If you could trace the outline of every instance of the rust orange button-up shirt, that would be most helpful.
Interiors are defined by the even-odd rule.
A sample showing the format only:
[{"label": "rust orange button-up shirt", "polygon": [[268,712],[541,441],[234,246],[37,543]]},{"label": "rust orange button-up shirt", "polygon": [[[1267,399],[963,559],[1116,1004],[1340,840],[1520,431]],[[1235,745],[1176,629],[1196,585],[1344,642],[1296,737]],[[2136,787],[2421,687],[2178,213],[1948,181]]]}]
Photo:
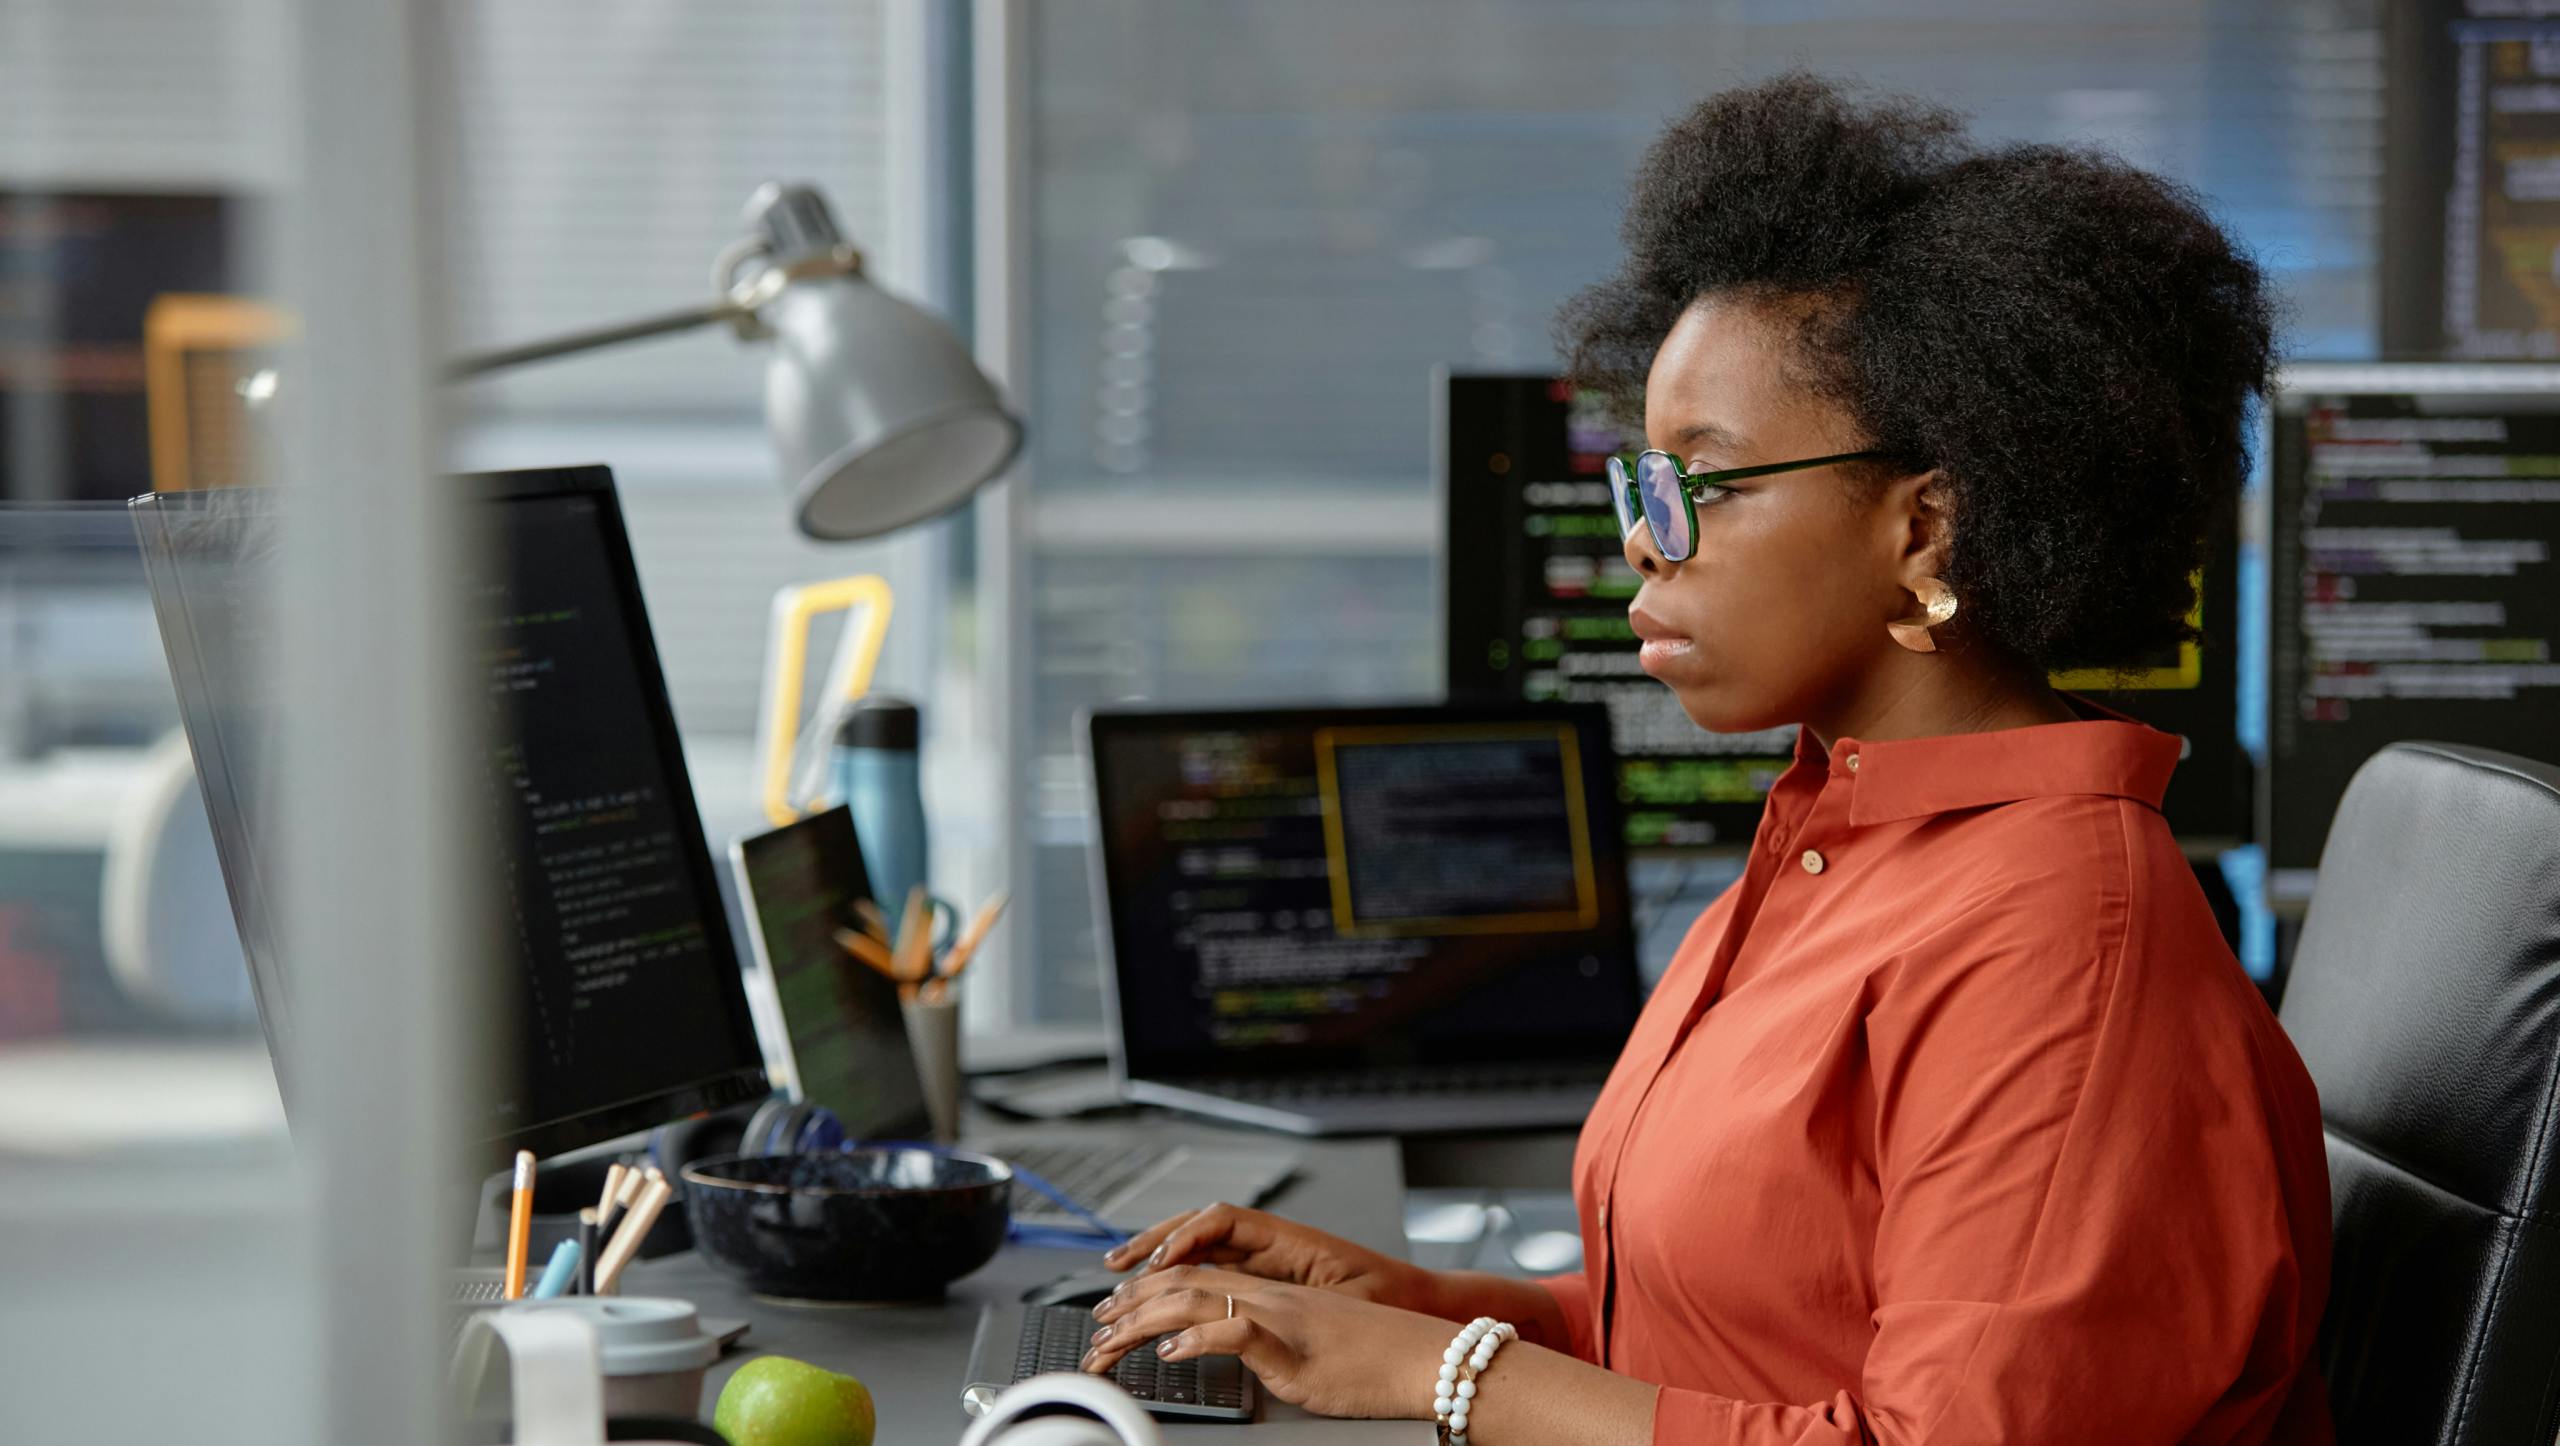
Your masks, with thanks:
[{"label": "rust orange button-up shirt", "polygon": [[1770,798],[1745,875],[1698,920],[1645,1011],[1581,1137],[1574,1174],[1587,1271],[1550,1282],[1585,1358],[1660,1386],[1655,1441],[1702,1443],[2326,1443],[2332,1434],[2311,1350],[2329,1273],[2327,1180],[2314,1090],[2297,1055],[2237,966],[2157,808],[2180,747],[2172,736],[2111,719],[1899,742],[1806,743]]}]

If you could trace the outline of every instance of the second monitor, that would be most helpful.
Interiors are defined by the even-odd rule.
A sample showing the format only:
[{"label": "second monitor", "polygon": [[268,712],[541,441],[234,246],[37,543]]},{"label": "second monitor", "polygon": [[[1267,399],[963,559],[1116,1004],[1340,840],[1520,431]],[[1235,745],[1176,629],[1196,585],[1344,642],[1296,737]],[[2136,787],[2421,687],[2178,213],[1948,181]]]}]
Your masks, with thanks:
[{"label": "second monitor", "polygon": [[[1730,735],[1709,734],[1689,719],[1670,690],[1642,672],[1626,610],[1641,580],[1626,564],[1603,470],[1609,454],[1643,447],[1600,403],[1553,376],[1447,377],[1437,437],[1445,512],[1444,609],[1448,689],[1452,698],[1597,702],[1608,707],[1620,764],[1618,786],[1629,846],[1643,850],[1741,847],[1756,830],[1767,791],[1793,760],[1794,728]],[[2182,738],[2186,752],[2162,809],[2183,841],[2200,850],[2246,838],[2252,813],[2246,763],[2238,738],[2237,527],[2215,537],[2199,583],[2198,625],[2205,641],[2171,650],[2128,674],[2061,673],[2054,683]]]}]

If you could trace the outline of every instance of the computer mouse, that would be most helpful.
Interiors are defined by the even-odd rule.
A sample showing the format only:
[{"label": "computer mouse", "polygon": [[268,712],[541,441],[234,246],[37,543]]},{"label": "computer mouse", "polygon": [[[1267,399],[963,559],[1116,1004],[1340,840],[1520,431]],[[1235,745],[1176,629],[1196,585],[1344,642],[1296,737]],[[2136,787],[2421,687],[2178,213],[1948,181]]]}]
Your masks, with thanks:
[{"label": "computer mouse", "polygon": [[1088,1307],[1097,1304],[1117,1287],[1125,1277],[1108,1270],[1072,1273],[1034,1287],[1022,1296],[1023,1303],[1035,1306],[1062,1305]]}]

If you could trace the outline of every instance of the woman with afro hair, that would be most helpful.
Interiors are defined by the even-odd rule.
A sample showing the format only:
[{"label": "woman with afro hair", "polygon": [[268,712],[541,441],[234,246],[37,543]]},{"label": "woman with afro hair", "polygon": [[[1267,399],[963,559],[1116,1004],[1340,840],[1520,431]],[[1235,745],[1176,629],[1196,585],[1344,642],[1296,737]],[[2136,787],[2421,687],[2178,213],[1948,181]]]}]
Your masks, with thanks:
[{"label": "woman with afro hair", "polygon": [[[1218,1205],[1149,1230],[1110,1262],[1143,1269],[1097,1309],[1094,1370],[1162,1331],[1168,1356],[1238,1353],[1274,1394],[1326,1414],[1431,1419],[1478,1446],[1662,1443],[2322,1443],[2333,1436],[2312,1345],[2328,1287],[2328,1188],[2314,1091],[2296,1054],[2234,962],[2158,809],[2180,742],[2052,689],[2055,668],[2131,668],[2187,638],[2195,568],[2244,481],[2244,417],[2271,370],[2271,310],[2261,273],[2182,188],[2083,150],[1971,144],[1954,117],[1914,102],[1857,100],[1802,74],[1711,98],[1666,132],[1635,178],[1622,271],[1572,302],[1562,325],[1578,382],[1639,405],[1648,451],[1613,466],[1643,665],[1706,730],[1800,726],[1796,763],[1772,791],[1743,877],[1700,917],[1650,1001],[1581,1137],[1574,1172],[1586,1269],[1541,1283],[1416,1268],[1267,1214]],[[1493,1349],[1448,1349],[1461,1321],[1507,1321]]]}]

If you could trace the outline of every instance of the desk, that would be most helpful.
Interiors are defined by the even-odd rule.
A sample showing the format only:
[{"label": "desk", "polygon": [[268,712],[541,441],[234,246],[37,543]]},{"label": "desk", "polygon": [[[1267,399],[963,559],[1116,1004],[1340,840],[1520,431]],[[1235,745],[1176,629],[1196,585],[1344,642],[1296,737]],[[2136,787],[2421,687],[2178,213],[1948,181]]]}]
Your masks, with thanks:
[{"label": "desk", "polygon": [[[706,1316],[749,1318],[753,1325],[741,1347],[715,1364],[705,1390],[705,1415],[735,1367],[763,1352],[777,1353],[854,1374],[868,1385],[878,1410],[880,1446],[919,1446],[956,1442],[967,1423],[958,1401],[980,1312],[985,1305],[1016,1300],[1025,1289],[1065,1273],[1099,1268],[1099,1252],[1008,1247],[989,1265],[955,1283],[941,1302],[871,1307],[792,1307],[757,1300],[727,1275],[690,1253],[637,1264],[624,1276],[624,1293],[692,1299]],[[1393,1139],[1311,1141],[1303,1170],[1270,1201],[1268,1207],[1367,1246],[1402,1256],[1402,1171]],[[1266,1398],[1260,1422],[1248,1429],[1217,1423],[1166,1428],[1170,1440],[1197,1442],[1249,1440],[1262,1446],[1413,1446],[1432,1440],[1430,1422],[1328,1422]],[[1061,1141],[1125,1138],[1134,1127],[1151,1136],[1207,1143],[1238,1138],[1209,1124],[1148,1120],[1141,1124],[1059,1124],[1042,1128]]]}]

